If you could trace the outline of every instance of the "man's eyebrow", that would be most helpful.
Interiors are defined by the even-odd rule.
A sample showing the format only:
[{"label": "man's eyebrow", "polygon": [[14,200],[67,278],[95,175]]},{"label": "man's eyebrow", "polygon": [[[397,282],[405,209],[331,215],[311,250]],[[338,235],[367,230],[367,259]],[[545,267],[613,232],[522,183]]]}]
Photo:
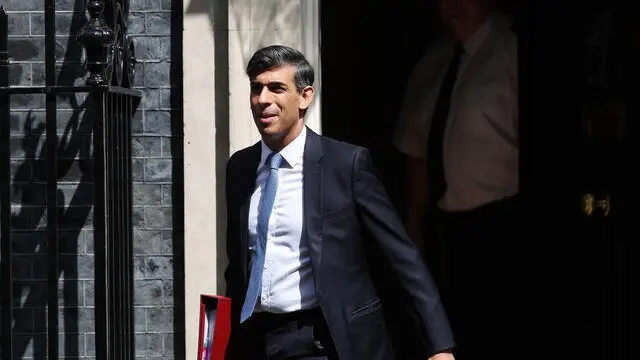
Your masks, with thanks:
[{"label": "man's eyebrow", "polygon": [[267,83],[264,83],[264,84],[258,81],[254,80],[252,82],[251,80],[251,85],[271,86],[274,85],[286,86],[286,83],[281,81],[271,81]]}]

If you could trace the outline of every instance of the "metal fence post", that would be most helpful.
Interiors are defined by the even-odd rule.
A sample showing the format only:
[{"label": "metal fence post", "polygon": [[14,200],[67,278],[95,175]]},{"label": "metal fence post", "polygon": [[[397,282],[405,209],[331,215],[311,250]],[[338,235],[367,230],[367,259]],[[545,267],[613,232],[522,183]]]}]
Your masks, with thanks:
[{"label": "metal fence post", "polygon": [[[10,102],[9,94],[5,92],[0,92],[0,267],[0,292],[2,313],[1,318],[1,358],[10,360],[12,356],[12,264],[11,255],[12,251],[11,238],[10,161]],[[8,30],[8,17],[4,8],[0,5],[0,87],[9,87]]]}]

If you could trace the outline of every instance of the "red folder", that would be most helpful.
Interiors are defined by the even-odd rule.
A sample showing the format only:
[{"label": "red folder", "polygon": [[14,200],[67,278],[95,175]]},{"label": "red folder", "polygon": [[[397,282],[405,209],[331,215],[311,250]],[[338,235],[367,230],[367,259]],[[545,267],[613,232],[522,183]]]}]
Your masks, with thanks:
[{"label": "red folder", "polygon": [[197,360],[224,360],[226,350],[230,335],[231,315],[231,299],[226,297],[202,294],[200,298],[199,329],[199,334]]}]

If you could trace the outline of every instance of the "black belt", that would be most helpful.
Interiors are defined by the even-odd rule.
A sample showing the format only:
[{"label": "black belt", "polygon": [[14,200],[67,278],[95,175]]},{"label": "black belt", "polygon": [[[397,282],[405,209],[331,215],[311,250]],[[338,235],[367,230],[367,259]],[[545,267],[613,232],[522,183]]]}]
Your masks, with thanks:
[{"label": "black belt", "polygon": [[313,308],[315,309],[303,310],[287,313],[281,313],[259,312],[253,314],[248,322],[249,326],[254,329],[260,329],[261,332],[266,332],[285,327],[299,327],[317,324],[317,321],[321,315],[319,308]]}]

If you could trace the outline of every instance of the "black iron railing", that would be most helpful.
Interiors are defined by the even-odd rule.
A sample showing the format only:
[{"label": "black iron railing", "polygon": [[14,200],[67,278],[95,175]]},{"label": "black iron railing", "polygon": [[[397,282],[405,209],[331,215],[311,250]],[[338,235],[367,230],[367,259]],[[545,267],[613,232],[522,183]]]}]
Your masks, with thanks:
[{"label": "black iron railing", "polygon": [[94,109],[97,113],[95,127],[94,139],[95,181],[102,190],[96,190],[95,209],[102,209],[95,212],[94,232],[96,267],[96,350],[98,354],[104,348],[104,359],[134,359],[133,280],[133,247],[131,145],[131,120],[138,104],[131,95],[124,92],[106,92],[94,95]]},{"label": "black iron railing", "polygon": [[51,360],[59,358],[58,290],[60,273],[58,202],[57,198],[59,171],[58,167],[57,98],[65,94],[84,94],[87,98],[85,111],[91,115],[93,126],[92,136],[94,193],[93,200],[94,211],[95,305],[96,359],[134,359],[133,314],[133,272],[132,255],[133,233],[132,215],[131,122],[141,99],[140,92],[130,89],[134,77],[135,61],[133,41],[127,36],[126,21],[128,6],[128,0],[90,0],[87,6],[89,20],[77,36],[86,53],[86,66],[90,74],[84,86],[62,86],[56,84],[55,25],[55,0],[45,0],[45,86],[10,87],[9,78],[10,55],[8,51],[8,15],[0,6],[0,267],[0,291],[2,311],[2,325],[0,359],[14,359],[12,332],[14,321],[12,258],[10,139],[11,97],[17,95],[46,95],[46,180],[48,285],[47,314],[47,357]]}]

